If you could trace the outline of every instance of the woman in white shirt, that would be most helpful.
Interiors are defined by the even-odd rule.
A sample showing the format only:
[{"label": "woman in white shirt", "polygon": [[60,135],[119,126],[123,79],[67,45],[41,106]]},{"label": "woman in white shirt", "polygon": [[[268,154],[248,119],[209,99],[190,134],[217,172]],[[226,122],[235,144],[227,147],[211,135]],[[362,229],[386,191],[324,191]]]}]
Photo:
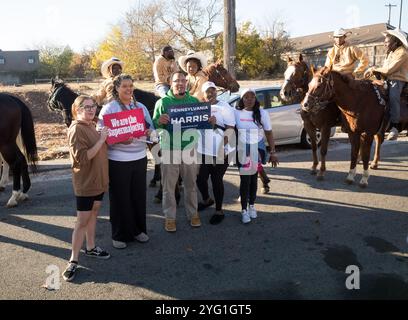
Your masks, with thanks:
[{"label": "woman in white shirt", "polygon": [[[121,143],[110,145],[108,149],[109,167],[110,220],[112,228],[112,234],[113,246],[118,249],[123,249],[127,247],[127,243],[136,240],[143,243],[148,241],[146,226],[146,178],[147,166],[146,143],[136,139],[130,138],[129,140]],[[152,121],[147,108],[142,104],[134,100],[133,95],[133,80],[130,75],[121,74],[113,80],[114,87],[113,92],[114,100],[103,107],[99,115],[99,127],[104,127],[103,116],[105,115],[139,108],[143,110],[145,120],[149,129],[154,129]]]},{"label": "woman in white shirt", "polygon": [[240,101],[238,103],[235,112],[236,125],[238,132],[238,161],[240,169],[240,191],[242,211],[242,222],[246,224],[257,218],[257,213],[255,207],[257,188],[257,184],[258,170],[262,167],[262,163],[266,163],[267,155],[264,134],[268,142],[270,149],[269,160],[275,168],[279,163],[276,155],[274,139],[273,138],[272,127],[268,113],[264,110],[260,108],[260,104],[253,89],[247,89],[242,92]]},{"label": "woman in white shirt", "polygon": [[[215,225],[221,223],[224,218],[224,213],[222,210],[222,206],[224,195],[224,186],[223,179],[228,166],[228,162],[225,156],[224,147],[228,142],[228,134],[234,134],[235,120],[234,111],[232,107],[227,103],[217,100],[217,88],[215,84],[211,82],[205,82],[202,89],[204,96],[204,100],[211,103],[211,116],[210,121],[215,129],[204,130],[198,144],[198,152],[201,157],[202,161],[197,179],[197,186],[202,196],[203,202],[198,203],[198,211],[202,211],[216,203],[215,213],[210,220],[210,224]],[[214,197],[215,201],[210,197],[208,189],[208,180],[211,176]]]}]

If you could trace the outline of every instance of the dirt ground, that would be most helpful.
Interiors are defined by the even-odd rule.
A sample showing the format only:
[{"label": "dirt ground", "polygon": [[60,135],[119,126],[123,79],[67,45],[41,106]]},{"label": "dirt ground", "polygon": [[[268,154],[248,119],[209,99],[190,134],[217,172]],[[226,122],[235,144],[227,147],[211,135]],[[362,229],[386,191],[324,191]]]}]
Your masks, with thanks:
[{"label": "dirt ground", "polygon": [[[39,160],[43,161],[55,159],[63,159],[69,157],[67,143],[67,128],[63,122],[62,114],[48,110],[47,104],[47,100],[49,96],[51,84],[39,84],[37,85],[27,85],[19,87],[9,86],[0,86],[0,92],[12,94],[17,96],[23,100],[31,109],[33,116],[35,127],[36,136],[39,153]],[[68,84],[70,88],[77,92],[86,94],[90,94],[97,90],[101,82],[93,82],[91,83],[76,83]],[[276,85],[280,83],[276,81],[243,81],[239,83],[243,87],[258,87]],[[142,81],[144,82],[135,82],[135,87],[144,90],[154,92],[154,82]]]}]

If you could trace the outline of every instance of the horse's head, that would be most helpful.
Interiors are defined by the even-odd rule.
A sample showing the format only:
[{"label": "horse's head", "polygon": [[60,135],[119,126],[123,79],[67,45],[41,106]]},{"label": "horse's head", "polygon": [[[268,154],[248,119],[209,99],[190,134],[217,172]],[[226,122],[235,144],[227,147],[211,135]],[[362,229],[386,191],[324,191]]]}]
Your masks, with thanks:
[{"label": "horse's head", "polygon": [[72,121],[71,107],[74,101],[78,95],[69,88],[62,80],[56,79],[57,80],[52,79],[51,84],[51,88],[49,97],[47,103],[47,105],[50,111],[62,111],[63,118],[65,123],[69,127]]},{"label": "horse's head", "polygon": [[233,78],[231,74],[225,69],[221,60],[219,60],[215,63],[210,65],[203,70],[208,77],[210,82],[214,82],[215,85],[223,88],[232,92],[239,92],[240,86],[235,78]]},{"label": "horse's head", "polygon": [[287,101],[293,101],[293,102],[302,100],[308,88],[308,84],[311,76],[311,72],[309,67],[303,60],[302,54],[300,54],[297,61],[290,58],[287,59],[288,66],[284,74],[285,79],[282,87],[280,93],[282,100]]},{"label": "horse's head", "polygon": [[311,111],[316,108],[319,108],[333,100],[335,92],[334,87],[334,81],[332,67],[333,66],[320,68],[320,70],[313,74],[313,79],[309,84],[309,88],[303,101],[302,102],[302,109],[307,112]]}]

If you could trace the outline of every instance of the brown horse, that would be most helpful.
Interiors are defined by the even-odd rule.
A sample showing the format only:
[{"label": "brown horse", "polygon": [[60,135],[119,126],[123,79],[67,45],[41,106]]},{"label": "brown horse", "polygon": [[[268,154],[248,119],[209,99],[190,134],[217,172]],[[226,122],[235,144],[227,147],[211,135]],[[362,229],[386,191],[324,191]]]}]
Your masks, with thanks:
[{"label": "brown horse", "polygon": [[309,85],[309,89],[302,103],[304,110],[313,111],[325,102],[330,101],[334,101],[340,110],[352,146],[351,151],[351,161],[350,172],[345,182],[352,184],[355,178],[359,151],[360,150],[364,168],[363,176],[360,182],[360,187],[364,188],[368,186],[369,172],[369,164],[371,147],[375,136],[379,139],[377,147],[379,154],[384,135],[387,122],[388,113],[386,111],[385,106],[380,103],[373,85],[370,81],[365,81],[355,80],[346,75],[333,71],[331,67],[324,67],[316,73]]},{"label": "brown horse", "polygon": [[[302,109],[301,114],[304,123],[304,127],[311,140],[312,149],[313,163],[311,170],[311,174],[316,175],[318,180],[323,180],[326,169],[326,158],[331,131],[331,128],[339,124],[341,120],[340,112],[334,102],[323,105],[312,112]],[[298,62],[288,58],[288,66],[285,72],[285,80],[280,93],[281,98],[286,101],[294,104],[299,103],[303,100],[308,90],[308,84],[312,77],[312,72],[307,64],[303,60],[303,56],[299,55]],[[318,142],[317,134],[320,134],[320,146],[321,164],[319,172],[317,170],[319,163],[319,159],[317,154]]]},{"label": "brown horse", "polygon": [[[25,154],[35,170],[35,164],[37,160],[37,149],[33,121],[31,113],[28,107],[19,99],[13,96],[6,94],[0,94],[0,152],[4,159],[9,165],[13,173],[13,187],[12,196],[8,202],[6,207],[13,207],[17,206],[19,201],[23,201],[28,199],[27,193],[31,186],[26,158],[19,148],[16,141],[18,135],[21,129],[22,140],[25,147]],[[20,191],[21,185],[21,177],[23,182],[23,189]]]},{"label": "brown horse", "polygon": [[239,91],[240,87],[236,79],[234,79],[230,73],[224,67],[221,60],[218,60],[217,62],[210,65],[203,69],[204,74],[209,78],[209,81],[214,82],[215,86],[221,87],[233,93]]}]

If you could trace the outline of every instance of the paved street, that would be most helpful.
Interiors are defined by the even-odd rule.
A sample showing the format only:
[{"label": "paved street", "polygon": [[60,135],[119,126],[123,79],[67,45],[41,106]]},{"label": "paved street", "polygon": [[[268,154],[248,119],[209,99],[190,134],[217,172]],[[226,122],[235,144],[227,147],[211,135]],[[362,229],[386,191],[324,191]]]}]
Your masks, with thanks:
[{"label": "paved street", "polygon": [[[278,169],[266,169],[272,179],[270,195],[259,195],[257,202],[259,218],[247,226],[240,223],[240,206],[237,201],[239,177],[235,168],[229,170],[225,178],[226,189],[225,202],[226,219],[220,226],[211,226],[208,222],[212,209],[201,214],[203,225],[198,229],[192,229],[187,222],[182,204],[178,212],[177,233],[169,234],[164,231],[161,206],[152,202],[156,189],[148,189],[148,229],[151,240],[148,244],[131,243],[127,250],[119,251],[111,247],[107,198],[97,228],[97,243],[112,253],[112,258],[105,262],[80,256],[81,268],[74,283],[67,284],[61,279],[61,289],[52,291],[42,287],[49,275],[46,271],[47,266],[54,265],[62,271],[70,254],[70,240],[75,219],[75,205],[69,170],[45,171],[34,177],[30,200],[17,208],[8,210],[4,206],[10,194],[10,187],[0,197],[0,299],[323,299],[408,298],[408,245],[406,241],[408,230],[408,139],[384,144],[380,170],[372,171],[368,189],[362,190],[356,184],[349,186],[343,183],[349,168],[350,146],[341,137],[331,143],[328,159],[326,181],[318,182],[309,174],[311,151],[290,147],[279,148],[281,164]],[[346,268],[351,265],[357,266],[360,271],[360,290],[348,290]],[[360,180],[362,169],[360,165],[358,171]],[[149,179],[153,173],[150,166]]]}]

